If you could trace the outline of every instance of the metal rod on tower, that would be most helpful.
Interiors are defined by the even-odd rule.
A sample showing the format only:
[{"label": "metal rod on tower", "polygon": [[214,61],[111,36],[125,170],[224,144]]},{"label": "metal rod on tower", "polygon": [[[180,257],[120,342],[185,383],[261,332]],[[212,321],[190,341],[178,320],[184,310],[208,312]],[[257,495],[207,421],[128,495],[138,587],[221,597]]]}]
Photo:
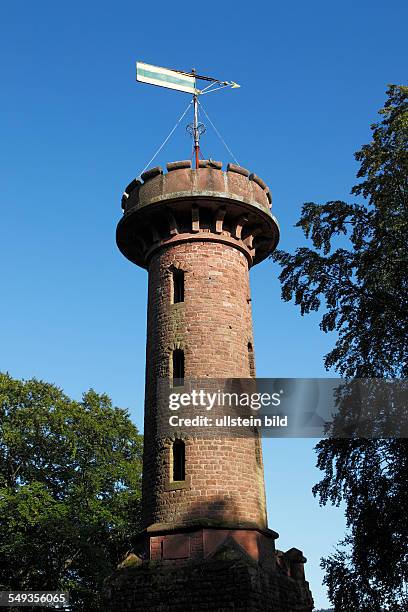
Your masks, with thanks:
[{"label": "metal rod on tower", "polygon": [[193,98],[194,108],[194,145],[195,159],[196,169],[200,168],[199,167],[199,134],[200,136],[198,125],[198,103],[197,94],[194,94]]}]

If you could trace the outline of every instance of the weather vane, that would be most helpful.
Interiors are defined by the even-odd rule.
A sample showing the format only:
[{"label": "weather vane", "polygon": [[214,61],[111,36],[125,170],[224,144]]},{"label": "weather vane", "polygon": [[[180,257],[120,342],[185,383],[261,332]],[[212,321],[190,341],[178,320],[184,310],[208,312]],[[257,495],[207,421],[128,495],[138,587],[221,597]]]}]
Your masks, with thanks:
[{"label": "weather vane", "polygon": [[[193,152],[196,168],[199,168],[200,137],[205,131],[205,125],[198,120],[198,96],[204,95],[221,89],[230,88],[239,88],[240,86],[236,82],[230,81],[223,81],[207,76],[198,75],[193,68],[191,72],[187,72],[160,67],[140,62],[136,62],[136,80],[140,82],[176,90],[191,94],[194,111],[194,119],[193,123],[188,125],[187,129],[193,138],[194,144]],[[210,83],[201,90],[197,88],[197,80],[206,81]]]}]

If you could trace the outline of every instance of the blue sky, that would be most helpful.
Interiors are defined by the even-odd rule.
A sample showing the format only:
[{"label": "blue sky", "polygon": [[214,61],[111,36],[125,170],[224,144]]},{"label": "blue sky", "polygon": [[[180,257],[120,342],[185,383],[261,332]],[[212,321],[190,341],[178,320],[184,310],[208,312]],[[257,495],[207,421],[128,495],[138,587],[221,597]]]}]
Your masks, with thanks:
[{"label": "blue sky", "polygon": [[[406,75],[406,9],[404,2],[267,2],[207,4],[155,2],[149,3],[95,1],[62,3],[46,1],[3,3],[0,22],[1,80],[0,165],[2,277],[0,369],[16,377],[39,377],[56,383],[75,398],[90,387],[109,393],[117,405],[128,407],[136,423],[141,427],[143,405],[146,287],[147,274],[124,259],[115,246],[115,227],[121,213],[120,198],[124,187],[139,173],[187,105],[188,95],[135,83],[135,60],[199,72],[241,83],[243,88],[207,96],[203,103],[241,164],[258,173],[273,191],[273,209],[282,229],[281,249],[293,249],[303,243],[301,233],[293,228],[303,202],[348,198],[357,168],[352,153],[370,139],[369,126],[383,102],[387,83],[402,83]],[[319,561],[343,535],[344,523],[341,509],[320,508],[309,491],[318,478],[312,440],[265,440],[264,449],[270,527],[281,533],[279,548],[302,547],[309,561],[306,568],[318,608],[327,604]],[[281,302],[277,267],[267,260],[251,272],[258,377],[325,376],[322,360],[334,341],[318,330],[318,316],[301,317],[295,306]],[[189,157],[190,143],[183,123],[158,159],[158,163]],[[228,162],[229,156],[209,127],[201,145],[205,155]]]}]

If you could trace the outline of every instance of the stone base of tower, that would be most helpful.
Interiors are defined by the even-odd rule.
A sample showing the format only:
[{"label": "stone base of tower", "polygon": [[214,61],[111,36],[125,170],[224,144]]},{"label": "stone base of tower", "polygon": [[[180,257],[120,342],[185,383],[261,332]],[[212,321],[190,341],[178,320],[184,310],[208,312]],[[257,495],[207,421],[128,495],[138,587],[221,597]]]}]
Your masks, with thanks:
[{"label": "stone base of tower", "polygon": [[241,558],[221,558],[195,562],[181,567],[167,566],[162,563],[144,563],[139,566],[120,569],[110,579],[105,589],[103,611],[108,612],[126,611],[133,612],[180,612],[209,610],[215,612],[238,610],[249,612],[312,612],[313,602],[307,581],[298,581],[280,572],[271,572],[262,568],[255,563]]},{"label": "stone base of tower", "polygon": [[106,612],[126,611],[133,612],[178,612],[210,610],[216,612],[235,610],[258,612],[312,612],[313,602],[308,583],[304,577],[303,565],[306,560],[301,552],[294,548],[284,553],[274,549],[272,532],[253,530],[198,529],[193,532],[154,535],[150,539],[151,559],[143,560],[135,554],[130,554],[105,584],[102,609]]}]

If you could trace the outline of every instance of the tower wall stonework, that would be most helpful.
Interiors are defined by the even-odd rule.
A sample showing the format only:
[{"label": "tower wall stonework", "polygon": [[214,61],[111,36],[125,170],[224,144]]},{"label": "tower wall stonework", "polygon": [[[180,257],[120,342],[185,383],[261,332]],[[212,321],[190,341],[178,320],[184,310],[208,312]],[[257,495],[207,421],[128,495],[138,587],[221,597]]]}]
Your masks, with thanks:
[{"label": "tower wall stonework", "polygon": [[[201,161],[199,170],[192,170],[188,161],[167,164],[167,175],[159,168],[151,169],[127,187],[121,204],[125,213],[117,228],[117,245],[127,258],[149,271],[148,298],[142,510],[142,531],[135,540],[134,552],[108,583],[105,601],[107,610],[114,610],[114,600],[125,610],[220,610],[226,608],[278,612],[310,612],[313,602],[302,570],[306,558],[295,548],[285,553],[276,551],[274,542],[278,535],[267,526],[266,506],[261,444],[256,429],[246,436],[208,435],[183,427],[172,433],[162,424],[168,419],[168,407],[157,400],[160,381],[173,381],[174,351],[182,352],[184,361],[183,379],[249,379],[255,376],[254,351],[249,273],[250,267],[266,258],[276,247],[279,235],[278,223],[271,213],[271,195],[268,187],[259,177],[238,166],[230,165],[224,173],[221,162]],[[185,476],[173,481],[173,456],[176,440],[183,443]],[[183,273],[184,293],[182,300],[174,300],[174,272]],[[175,566],[177,570],[178,589],[172,583]],[[240,580],[245,589],[235,588]],[[149,582],[155,594],[149,592]],[[201,583],[192,584],[198,577]],[[230,600],[225,599],[225,588]]]},{"label": "tower wall stonework", "polygon": [[[253,343],[252,319],[248,261],[241,251],[221,243],[201,242],[185,242],[160,250],[153,257],[149,264],[147,351],[146,369],[152,379],[159,377],[167,378],[171,375],[168,356],[170,350],[177,345],[183,346],[185,354],[185,377],[240,378],[250,377],[248,343]],[[175,268],[184,271],[184,302],[172,303],[172,272]]]},{"label": "tower wall stonework", "polygon": [[[248,261],[241,251],[221,243],[201,242],[186,242],[157,251],[149,263],[149,273],[145,424],[144,487],[143,491],[144,527],[157,523],[187,523],[200,518],[266,527],[266,513],[262,463],[260,457],[260,444],[257,438],[214,439],[196,438],[190,435],[186,439],[186,488],[176,488],[171,485],[171,444],[157,435],[157,406],[155,392],[158,378],[171,378],[171,353],[177,347],[185,352],[185,378],[250,378],[250,364],[247,343],[253,343]],[[184,270],[184,302],[172,304],[172,273],[174,269]]]}]

